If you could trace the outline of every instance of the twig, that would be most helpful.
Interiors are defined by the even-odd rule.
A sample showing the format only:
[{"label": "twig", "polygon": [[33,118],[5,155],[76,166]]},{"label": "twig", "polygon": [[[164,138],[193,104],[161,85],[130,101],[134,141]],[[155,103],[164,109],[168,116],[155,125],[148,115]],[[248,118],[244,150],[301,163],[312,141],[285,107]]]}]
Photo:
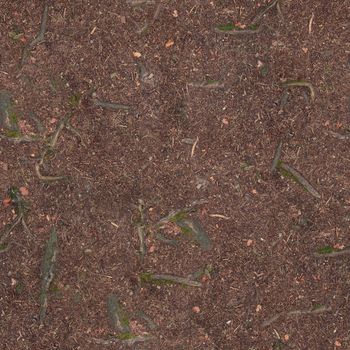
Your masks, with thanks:
[{"label": "twig", "polygon": [[213,80],[208,80],[210,81],[198,82],[192,82],[188,83],[188,86],[196,87],[198,88],[213,89],[220,88],[224,87],[224,84],[222,82]]},{"label": "twig", "polygon": [[106,109],[111,110],[129,110],[130,108],[129,106],[122,104],[111,103],[111,102],[96,100],[96,99],[93,101],[96,106]]},{"label": "twig", "polygon": [[194,155],[196,146],[197,146],[199,139],[199,137],[197,137],[196,140],[193,145],[191,151],[191,159]]},{"label": "twig", "polygon": [[308,30],[309,34],[311,34],[312,30],[312,25],[314,18],[314,13],[312,13],[312,15],[309,21]]},{"label": "twig", "polygon": [[45,2],[44,9],[41,21],[41,24],[39,32],[35,38],[27,45],[25,46],[23,50],[21,62],[21,66],[23,66],[25,62],[28,57],[30,50],[31,50],[37,45],[44,41],[47,24],[48,17],[49,1],[49,0]]},{"label": "twig", "polygon": [[311,100],[314,101],[315,99],[315,92],[313,87],[311,83],[306,81],[300,80],[290,80],[283,83],[284,88],[285,87],[306,87],[309,89],[310,93]]},{"label": "twig", "polygon": [[275,151],[275,152],[271,168],[271,172],[274,173],[277,167],[281,156],[282,148],[283,144],[282,141],[280,141]]},{"label": "twig", "polygon": [[231,218],[221,214],[209,214],[209,217],[217,218],[226,219],[224,220],[228,220]]},{"label": "twig", "polygon": [[60,181],[68,178],[65,176],[46,176],[41,174],[40,165],[40,163],[36,163],[38,164],[35,164],[35,170],[36,174],[39,179],[40,180],[49,182]]},{"label": "twig", "polygon": [[259,13],[256,16],[252,21],[253,25],[254,24],[260,20],[268,11],[278,4],[279,0],[273,0]]}]

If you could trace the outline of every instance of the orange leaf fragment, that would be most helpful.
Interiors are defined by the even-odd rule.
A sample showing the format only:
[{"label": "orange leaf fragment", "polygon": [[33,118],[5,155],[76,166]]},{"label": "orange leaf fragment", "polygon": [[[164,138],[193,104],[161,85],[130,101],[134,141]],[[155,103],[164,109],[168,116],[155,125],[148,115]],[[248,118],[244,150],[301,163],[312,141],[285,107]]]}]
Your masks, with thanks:
[{"label": "orange leaf fragment", "polygon": [[2,202],[4,207],[8,207],[9,206],[11,202],[11,198],[8,198],[8,197],[4,199],[3,200]]}]

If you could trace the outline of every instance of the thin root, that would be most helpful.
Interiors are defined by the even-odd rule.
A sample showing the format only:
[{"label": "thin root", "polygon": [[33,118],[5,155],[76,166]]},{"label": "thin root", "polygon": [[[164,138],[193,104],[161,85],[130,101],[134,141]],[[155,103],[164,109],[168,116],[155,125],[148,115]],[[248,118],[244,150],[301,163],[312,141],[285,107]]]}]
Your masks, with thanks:
[{"label": "thin root", "polygon": [[313,87],[311,83],[306,81],[300,80],[293,80],[295,81],[289,80],[291,81],[287,81],[282,85],[285,87],[306,87],[309,89],[312,102],[315,100],[315,92]]},{"label": "thin root", "polygon": [[40,181],[41,180],[47,182],[51,182],[64,180],[68,178],[65,176],[46,176],[41,174],[40,167],[40,162],[36,164],[35,163],[35,168],[36,174]]}]

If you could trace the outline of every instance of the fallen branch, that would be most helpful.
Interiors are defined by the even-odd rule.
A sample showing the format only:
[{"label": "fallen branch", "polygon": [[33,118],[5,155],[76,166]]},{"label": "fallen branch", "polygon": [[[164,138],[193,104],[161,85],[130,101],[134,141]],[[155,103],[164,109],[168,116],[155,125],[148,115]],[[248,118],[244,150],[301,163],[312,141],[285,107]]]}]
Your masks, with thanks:
[{"label": "fallen branch", "polygon": [[318,192],[297,170],[286,164],[281,161],[279,161],[277,167],[277,169],[281,171],[282,175],[292,178],[295,182],[299,183],[302,187],[312,195],[317,198],[321,198],[321,196]]},{"label": "fallen branch", "polygon": [[40,311],[39,315],[40,327],[44,326],[43,325],[46,314],[48,303],[48,298],[49,288],[52,281],[54,277],[54,273],[55,265],[57,254],[57,249],[58,245],[57,240],[57,234],[55,228],[52,228],[46,248],[43,260],[42,267],[42,280],[40,296]]},{"label": "fallen branch", "polygon": [[310,315],[318,314],[331,311],[331,307],[321,306],[316,308],[308,310],[294,310],[287,312],[281,312],[266,320],[262,323],[262,327],[266,327],[270,325],[275,322],[282,317],[285,317],[290,318],[294,316],[307,315],[312,314]]}]

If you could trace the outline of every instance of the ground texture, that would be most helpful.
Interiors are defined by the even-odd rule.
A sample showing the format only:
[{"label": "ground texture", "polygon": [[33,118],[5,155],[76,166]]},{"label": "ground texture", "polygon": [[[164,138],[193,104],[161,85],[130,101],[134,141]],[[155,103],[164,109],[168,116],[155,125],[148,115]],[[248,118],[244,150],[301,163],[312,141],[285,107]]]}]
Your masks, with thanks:
[{"label": "ground texture", "polygon": [[[350,243],[350,138],[348,74],[350,66],[346,32],[349,16],[349,1],[286,0],[277,2],[212,0],[164,1],[111,0],[41,1],[0,0],[0,122],[2,127],[0,145],[0,191],[3,202],[0,211],[3,236],[11,222],[19,216],[18,202],[9,196],[8,189],[16,186],[29,207],[23,210],[28,230],[20,221],[2,240],[0,258],[0,342],[2,349],[213,349],[350,349],[350,267],[346,250]],[[180,242],[175,246],[158,239],[156,223],[172,211],[187,208],[199,200],[191,217],[201,222],[211,241],[211,249],[205,251],[193,241],[183,237],[175,224],[167,223],[162,231],[170,239]],[[44,323],[40,326],[40,293],[44,278],[40,270],[52,226],[57,230],[58,248],[53,279],[47,287],[48,304]],[[121,330],[108,319],[106,299],[112,293],[117,295],[130,320],[131,331],[136,336],[150,335],[152,339],[132,344],[116,339]],[[201,287],[143,284],[139,277],[145,271],[200,279]],[[317,192],[315,196],[292,175],[281,168],[282,162],[296,169]],[[140,258],[139,227],[147,231],[144,261]],[[283,147],[275,171],[270,170],[279,142]],[[40,40],[32,41],[38,36],[44,13],[48,15]],[[106,101],[130,107],[115,110]],[[68,176],[58,182],[44,176]],[[289,80],[297,81],[300,86],[283,86]],[[139,317],[142,310],[154,324]],[[205,274],[193,274],[206,268]]]}]

